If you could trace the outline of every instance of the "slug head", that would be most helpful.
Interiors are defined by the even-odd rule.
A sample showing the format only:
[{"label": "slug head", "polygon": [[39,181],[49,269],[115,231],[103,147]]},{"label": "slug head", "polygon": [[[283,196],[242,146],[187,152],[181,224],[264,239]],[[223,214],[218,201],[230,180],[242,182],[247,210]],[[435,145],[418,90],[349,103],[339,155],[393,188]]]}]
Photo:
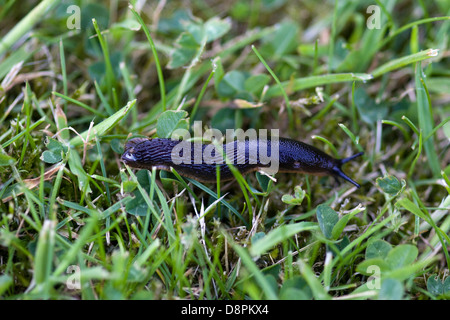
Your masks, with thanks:
[{"label": "slug head", "polygon": [[365,153],[361,152],[347,158],[341,159],[337,159],[335,164],[331,170],[332,175],[336,177],[340,177],[351,183],[357,187],[358,188],[360,188],[360,185],[349,177],[342,171],[341,166],[346,163],[364,154]]},{"label": "slug head", "polygon": [[121,158],[124,163],[132,167],[140,167],[139,163],[140,163],[142,156],[142,150],[145,143],[149,141],[148,139],[142,138],[135,138],[128,141],[125,146],[125,150]]}]

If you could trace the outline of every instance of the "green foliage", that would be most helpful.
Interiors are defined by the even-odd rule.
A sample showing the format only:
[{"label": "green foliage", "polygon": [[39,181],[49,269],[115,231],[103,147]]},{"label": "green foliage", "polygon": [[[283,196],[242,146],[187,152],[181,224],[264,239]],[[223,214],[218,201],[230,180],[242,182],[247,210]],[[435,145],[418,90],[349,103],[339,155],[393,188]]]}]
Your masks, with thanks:
[{"label": "green foliage", "polygon": [[[181,28],[186,31],[181,33],[175,42],[175,49],[172,51],[168,67],[172,69],[187,65],[195,56],[202,47],[202,42],[208,43],[221,37],[227,33],[231,27],[231,22],[227,19],[221,19],[214,17],[204,22],[197,18],[193,17],[190,17],[186,20],[182,20],[184,22],[171,30]],[[169,32],[172,24],[169,24]],[[180,11],[178,14],[182,14]]]},{"label": "green foliage", "polygon": [[370,98],[365,89],[361,87],[355,91],[354,96],[354,101],[360,115],[361,119],[370,125],[374,126],[376,122],[381,120],[385,118],[388,112],[388,108],[386,106],[377,104],[374,99]]},{"label": "green foliage", "polygon": [[326,205],[321,204],[317,208],[317,219],[321,230],[325,237],[329,239],[332,238],[332,233],[334,228],[339,220],[339,216],[338,215],[333,209]]},{"label": "green foliage", "polygon": [[[271,0],[223,2],[212,6],[206,2],[155,1],[143,6],[106,2],[75,1],[80,10],[80,29],[70,29],[67,1],[44,0],[36,4],[15,5],[9,0],[0,9],[0,281],[1,299],[164,299],[233,300],[270,299],[339,300],[362,299],[449,299],[450,188],[449,143],[449,62],[444,53],[449,49],[450,9],[445,2],[375,1],[380,10],[379,28],[368,27],[368,3],[353,1],[300,1]],[[361,185],[361,189],[323,177],[297,173],[277,173],[274,177],[257,172],[243,176],[235,169],[236,180],[205,184],[170,171],[132,169],[119,160],[129,137],[170,137],[180,129],[193,133],[193,121],[202,120],[202,129],[280,129],[280,135],[311,144],[338,159],[364,150],[364,156],[344,165],[343,170]]]},{"label": "green foliage", "polygon": [[401,300],[404,294],[404,288],[403,284],[399,281],[395,279],[389,279],[391,278],[387,279],[382,283],[378,297],[379,300]]},{"label": "green foliage", "polygon": [[174,132],[178,129],[182,129],[189,130],[189,120],[186,118],[188,114],[186,111],[176,111],[168,110],[161,114],[158,120],[156,130],[157,128],[157,133],[158,137],[163,138],[170,138]]},{"label": "green foliage", "polygon": [[[127,212],[134,215],[143,216],[147,216],[150,209],[140,191],[136,188],[138,184],[133,183],[127,186],[127,191],[132,192],[134,188],[133,196],[134,194],[134,199],[126,204],[126,208]],[[148,194],[150,191],[150,182],[148,178],[147,172],[144,170],[142,170],[136,173],[137,182]]]},{"label": "green foliage", "polygon": [[274,230],[270,233],[263,237],[256,239],[250,250],[251,254],[257,256],[263,254],[265,251],[279,243],[300,232],[304,231],[313,230],[317,229],[317,224],[308,222],[302,222],[294,224],[284,225]]},{"label": "green foliage", "polygon": [[435,273],[428,278],[427,283],[427,288],[429,292],[433,295],[438,297],[441,296],[446,297],[450,296],[450,277],[444,277],[443,276],[442,281]]},{"label": "green foliage", "polygon": [[[380,280],[382,284],[384,280],[393,279],[401,282],[418,274],[422,268],[431,262],[426,260],[420,261],[416,261],[418,254],[418,250],[416,246],[409,244],[402,244],[388,250],[387,246],[381,247],[379,243],[376,243],[377,248],[370,248],[370,246],[374,246],[374,244],[369,245],[368,249],[370,253],[366,255],[366,260],[358,264],[357,271],[368,276],[374,276],[374,274],[381,279]],[[391,284],[388,286],[396,286],[396,284]],[[382,288],[379,294],[384,290]],[[371,258],[367,258],[368,255]]]},{"label": "green foliage", "polygon": [[0,166],[9,166],[11,161],[15,162],[13,158],[9,156],[4,154],[0,154]]},{"label": "green foliage", "polygon": [[294,189],[295,194],[292,196],[287,194],[282,196],[282,201],[287,204],[294,205],[302,205],[300,204],[304,201],[303,200],[307,194],[300,186],[296,186]]},{"label": "green foliage", "polygon": [[65,153],[67,153],[68,149],[68,147],[56,140],[49,137],[47,145],[46,143],[46,145],[48,149],[42,153],[42,157],[41,158],[44,162],[52,164],[61,161],[64,157],[65,159]]},{"label": "green foliage", "polygon": [[222,97],[235,98],[241,91],[245,86],[245,81],[248,76],[242,72],[237,71],[233,70],[225,74],[219,84],[217,89],[217,93]]},{"label": "green foliage", "polygon": [[402,192],[405,187],[406,182],[403,179],[401,183],[395,176],[386,175],[385,177],[381,178],[377,178],[377,183],[380,188],[386,193],[392,196],[395,196]]},{"label": "green foliage", "polygon": [[365,252],[365,257],[366,259],[379,258],[384,259],[392,248],[392,245],[387,242],[383,240],[375,240],[369,244]]},{"label": "green foliage", "polygon": [[263,42],[262,50],[263,54],[271,56],[275,60],[279,60],[286,57],[286,55],[291,54],[295,49],[298,44],[298,37],[299,29],[298,25],[292,21],[284,21],[271,36],[266,38]]}]

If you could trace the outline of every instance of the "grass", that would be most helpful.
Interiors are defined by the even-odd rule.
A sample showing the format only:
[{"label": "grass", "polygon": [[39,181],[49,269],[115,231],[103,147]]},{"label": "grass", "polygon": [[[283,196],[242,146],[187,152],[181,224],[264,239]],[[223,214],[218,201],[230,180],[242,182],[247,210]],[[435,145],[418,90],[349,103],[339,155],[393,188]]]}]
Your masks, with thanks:
[{"label": "grass", "polygon": [[[447,2],[378,1],[380,29],[367,27],[369,1],[350,2],[328,1],[318,6],[316,1],[192,2],[188,9],[179,1],[117,3],[77,1],[80,16],[71,16],[64,1],[43,1],[35,7],[12,0],[0,10],[0,234],[0,298],[5,299],[194,299],[204,300],[281,299],[406,299],[429,300],[448,298],[450,207],[450,95],[449,48],[450,8]],[[198,119],[208,128],[280,129],[280,135],[310,143],[332,155],[345,157],[363,150],[364,156],[344,168],[362,188],[323,177],[278,173],[273,179],[258,173],[242,176],[235,170],[236,182],[201,183],[173,172],[134,170],[119,161],[125,141],[133,136],[155,137],[181,128],[190,129]],[[80,29],[68,29],[68,17],[80,20]]]}]

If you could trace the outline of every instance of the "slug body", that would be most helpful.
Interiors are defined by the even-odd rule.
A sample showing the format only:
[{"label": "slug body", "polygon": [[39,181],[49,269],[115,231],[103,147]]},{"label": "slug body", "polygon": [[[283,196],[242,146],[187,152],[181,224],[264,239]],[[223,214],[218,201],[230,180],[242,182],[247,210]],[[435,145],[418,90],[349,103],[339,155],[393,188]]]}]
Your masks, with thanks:
[{"label": "slug body", "polygon": [[261,139],[229,142],[217,148],[211,144],[207,144],[158,138],[154,139],[136,138],[127,141],[122,159],[127,165],[137,168],[149,169],[153,167],[169,171],[173,168],[181,175],[203,182],[217,182],[216,166],[219,166],[220,178],[223,181],[235,179],[229,166],[224,159],[223,154],[243,175],[250,172],[262,170],[271,173],[281,172],[302,173],[317,175],[331,175],[335,177],[341,177],[359,188],[360,185],[347,176],[340,168],[343,164],[363,154],[362,152],[345,159],[336,159],[316,148],[305,143],[285,138],[272,139]]}]

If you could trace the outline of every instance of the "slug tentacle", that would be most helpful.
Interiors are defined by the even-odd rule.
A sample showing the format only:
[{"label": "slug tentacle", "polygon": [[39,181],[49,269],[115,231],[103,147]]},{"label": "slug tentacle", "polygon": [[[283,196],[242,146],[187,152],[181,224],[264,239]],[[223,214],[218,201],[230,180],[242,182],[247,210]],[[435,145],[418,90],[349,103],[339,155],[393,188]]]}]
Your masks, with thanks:
[{"label": "slug tentacle", "polygon": [[341,159],[339,160],[341,165],[346,163],[358,157],[363,155],[364,153],[365,152],[360,152],[347,158]]},{"label": "slug tentacle", "polygon": [[358,188],[360,188],[360,185],[349,177],[342,171],[341,166],[346,163],[364,154],[364,152],[360,152],[347,158],[342,159],[338,159],[336,160],[336,164],[332,169],[332,174],[336,176],[338,176],[342,178],[356,186]]}]

